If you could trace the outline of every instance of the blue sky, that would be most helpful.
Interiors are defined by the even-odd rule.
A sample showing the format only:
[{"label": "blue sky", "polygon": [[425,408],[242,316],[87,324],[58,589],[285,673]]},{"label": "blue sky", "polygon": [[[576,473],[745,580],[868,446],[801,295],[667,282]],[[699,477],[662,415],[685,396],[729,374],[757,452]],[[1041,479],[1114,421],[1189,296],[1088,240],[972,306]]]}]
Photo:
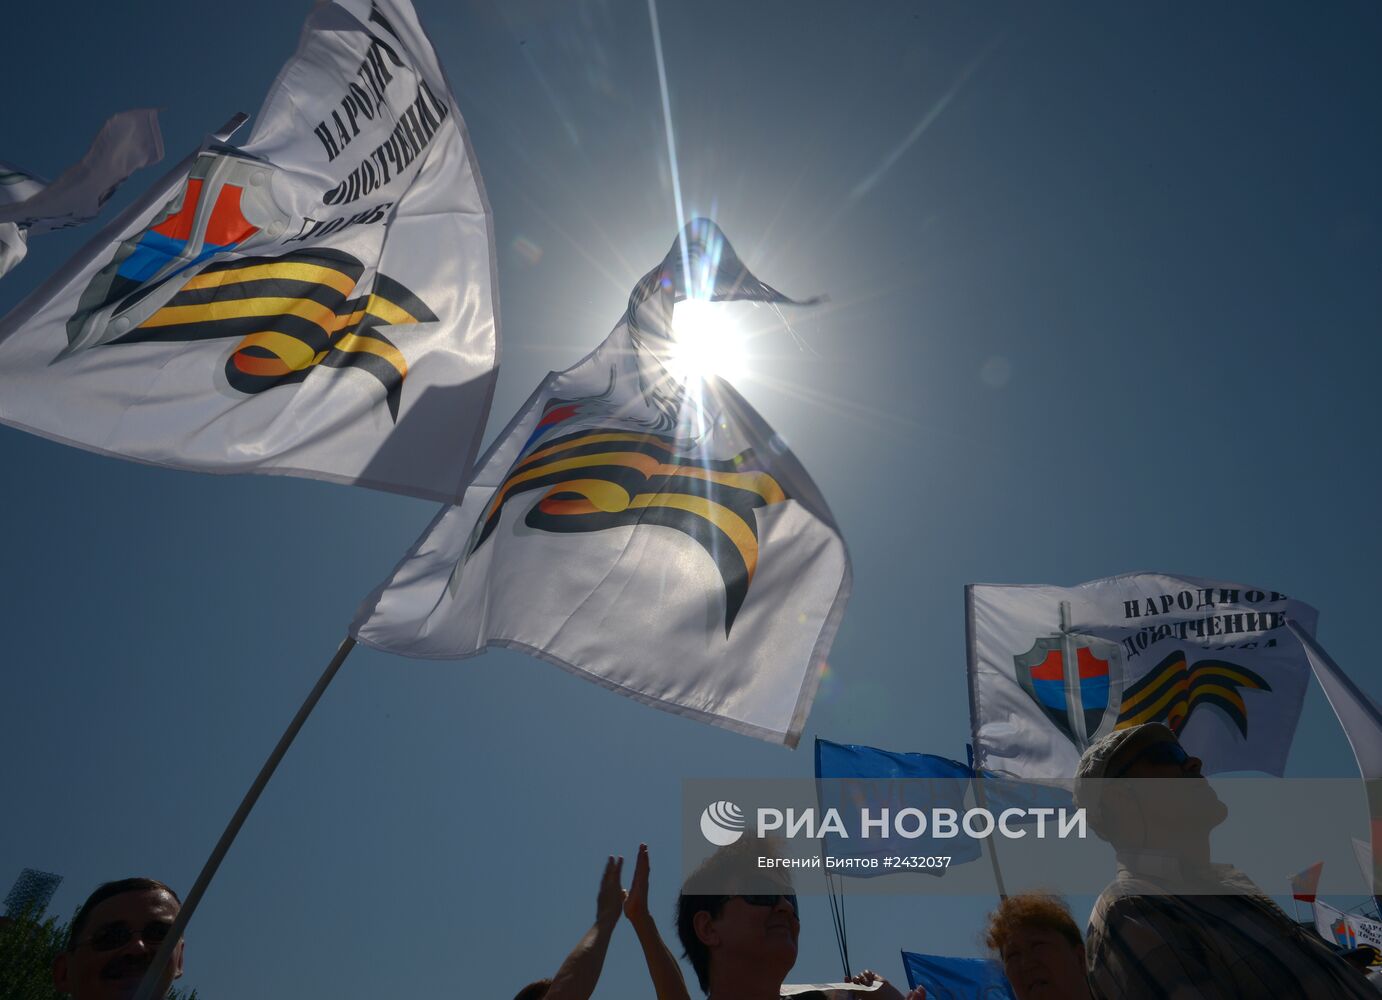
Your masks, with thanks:
[{"label": "blue sky", "polygon": [[[455,665],[354,652],[246,826],[189,931],[187,982],[207,997],[505,995],[554,968],[591,921],[602,858],[652,845],[654,911],[669,918],[678,878],[681,779],[809,775],[811,737],[962,757],[967,733],[962,586],[971,581],[1069,583],[1144,568],[1279,588],[1320,608],[1320,640],[1368,691],[1382,691],[1369,648],[1379,556],[1376,376],[1382,296],[1382,209],[1378,189],[1381,14],[1372,5],[1069,5],[780,2],[664,4],[659,8],[686,211],[714,216],[757,275],[792,296],[829,295],[829,304],[791,316],[809,351],[756,314],[752,372],[738,387],[792,446],[831,504],[853,555],[856,588],[800,751],[792,752],[647,709],[529,658],[501,651]],[[97,881],[142,872],[187,888],[253,775],[342,636],[355,608],[430,520],[433,504],[315,482],[178,473],[105,459],[0,427],[5,509],[0,719],[0,883],[29,865],[66,875],[53,908],[67,914]],[[489,431],[495,433],[543,376],[582,357],[617,321],[634,280],[661,258],[677,229],[646,4],[417,3],[468,124],[497,223],[504,358]],[[109,113],[158,105],[171,162],[237,109],[253,113],[294,44],[307,7],[248,0],[212,14],[197,5],[31,5],[0,128],[0,157],[52,176],[78,157]],[[899,949],[974,955],[987,898],[946,899],[857,899],[848,908],[852,957],[900,980]],[[1354,774],[1352,756],[1321,696],[1309,695],[1288,774]],[[0,283],[0,308],[9,308],[83,242],[84,232],[34,239],[28,260]],[[826,901],[806,899],[798,981],[838,975]],[[602,996],[642,995],[647,974],[627,926],[610,949]],[[116,195],[122,205],[158,175],[152,167]]]}]

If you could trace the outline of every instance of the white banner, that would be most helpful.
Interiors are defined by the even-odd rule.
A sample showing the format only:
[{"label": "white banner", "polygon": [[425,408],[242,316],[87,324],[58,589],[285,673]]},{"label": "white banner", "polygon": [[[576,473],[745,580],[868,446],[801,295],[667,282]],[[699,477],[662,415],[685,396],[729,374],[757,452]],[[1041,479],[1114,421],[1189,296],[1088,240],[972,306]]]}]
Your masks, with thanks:
[{"label": "white banner", "polygon": [[495,288],[489,211],[460,117],[436,57],[407,0],[344,0],[319,6],[309,16],[298,50],[281,72],[244,147],[211,139],[0,325],[0,420],[64,442],[141,461],[205,471],[293,474],[364,485],[436,499],[454,499],[466,480],[488,409],[496,361]]},{"label": "white banner", "polygon": [[549,375],[490,449],[460,505],[444,509],[387,582],[364,604],[351,631],[361,642],[405,655],[446,659],[474,655],[490,645],[522,649],[644,703],[765,739],[796,744],[850,588],[847,554],[826,504],[791,452],[733,388],[719,379],[681,383],[664,369],[673,288],[680,292],[683,274],[714,273],[704,297],[789,301],[748,274],[716,227],[702,220],[688,227],[687,265],[684,269],[680,243],[636,286],[625,318],[593,353],[568,371]]},{"label": "white banner", "polygon": [[1316,610],[1274,591],[1219,581],[1139,572],[1066,588],[1040,585],[972,585],[966,589],[972,722],[976,767],[1029,779],[1070,779],[1084,747],[1109,731],[1149,721],[1162,721],[1176,732],[1187,751],[1203,760],[1205,771],[1254,770],[1281,775],[1294,733],[1310,671],[1302,650],[1286,626],[1288,617],[1313,633]]},{"label": "white banner", "polygon": [[1350,949],[1362,945],[1369,945],[1382,951],[1382,923],[1341,911],[1316,899],[1313,905],[1317,932],[1323,939],[1344,949]]}]

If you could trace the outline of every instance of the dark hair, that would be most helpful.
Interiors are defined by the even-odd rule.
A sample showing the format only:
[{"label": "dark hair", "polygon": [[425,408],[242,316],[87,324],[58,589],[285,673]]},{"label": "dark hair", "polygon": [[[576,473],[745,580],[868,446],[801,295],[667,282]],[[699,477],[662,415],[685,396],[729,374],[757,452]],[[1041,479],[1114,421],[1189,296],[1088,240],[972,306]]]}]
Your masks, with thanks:
[{"label": "dark hair", "polygon": [[725,902],[731,897],[723,895],[692,895],[683,893],[678,897],[675,917],[678,937],[683,949],[683,953],[692,966],[702,991],[708,994],[709,988],[708,978],[709,956],[708,948],[698,937],[694,924],[695,915],[699,912],[709,912],[712,918],[718,918]]},{"label": "dark hair", "polygon": [[548,992],[552,984],[552,979],[542,979],[529,984],[521,989],[513,1000],[541,1000]]},{"label": "dark hair", "polygon": [[[719,849],[706,858],[686,879],[677,900],[675,918],[678,936],[685,957],[691,964],[703,993],[709,993],[709,950],[696,933],[695,916],[700,912],[708,912],[712,918],[718,918],[728,900],[743,894],[790,894],[794,892],[790,879],[782,869],[759,870],[756,863],[759,856],[776,857],[780,855],[775,842],[767,839],[745,838],[730,846]],[[726,894],[725,889],[737,890]]]},{"label": "dark hair", "polygon": [[156,879],[141,877],[134,877],[104,883],[97,887],[80,907],[70,926],[66,951],[73,951],[80,935],[92,910],[107,899],[129,892],[160,891],[168,893],[180,906],[181,900],[177,893],[166,884]]},{"label": "dark hair", "polygon": [[1074,949],[1084,946],[1083,937],[1066,904],[1056,895],[1038,892],[1028,892],[1006,898],[989,917],[986,940],[987,945],[1002,959],[1003,950],[1014,931],[1022,927],[1033,927],[1051,930],[1061,934]]}]

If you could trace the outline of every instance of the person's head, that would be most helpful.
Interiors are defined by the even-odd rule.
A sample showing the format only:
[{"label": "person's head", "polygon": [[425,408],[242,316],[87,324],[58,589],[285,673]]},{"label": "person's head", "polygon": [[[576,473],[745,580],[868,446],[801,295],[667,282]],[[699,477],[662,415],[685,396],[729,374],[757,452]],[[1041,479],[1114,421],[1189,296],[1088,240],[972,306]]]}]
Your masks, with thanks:
[{"label": "person's head", "polygon": [[[53,976],[56,988],[78,1000],[110,1000],[131,997],[167,935],[182,903],[174,890],[156,879],[131,878],[103,884],[90,895],[71,922],[67,947],[54,961]],[[182,975],[183,942],[179,941],[164,971],[157,997],[165,995],[174,979]]]},{"label": "person's head", "polygon": [[1055,896],[1042,893],[1025,893],[1006,898],[989,917],[986,943],[998,958],[1018,1000],[1077,1000],[1088,996],[1085,949],[1082,935],[1064,902]]},{"label": "person's head", "polygon": [[552,979],[542,979],[529,984],[519,991],[513,1000],[542,1000],[546,995],[552,984]]},{"label": "person's head", "polygon": [[713,853],[686,881],[676,904],[677,935],[703,992],[709,993],[713,981],[719,976],[750,976],[779,985],[795,963],[800,925],[797,902],[790,880],[779,873],[768,875],[755,869],[757,856],[774,854],[770,846],[759,840],[747,840]]},{"label": "person's head", "polygon": [[[1226,817],[1227,811],[1202,773],[1202,761],[1185,752],[1173,731],[1161,723],[1146,723],[1114,731],[1087,747],[1076,771],[1075,796],[1096,833],[1117,847],[1167,847],[1181,841],[1203,838]],[[1161,779],[1148,782],[1132,779]]]}]

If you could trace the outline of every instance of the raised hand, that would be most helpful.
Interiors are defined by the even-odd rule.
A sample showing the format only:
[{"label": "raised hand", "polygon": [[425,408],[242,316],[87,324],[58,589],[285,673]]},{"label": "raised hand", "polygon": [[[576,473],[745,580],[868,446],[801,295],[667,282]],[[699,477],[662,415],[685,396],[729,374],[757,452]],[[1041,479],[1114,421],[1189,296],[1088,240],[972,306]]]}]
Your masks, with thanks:
[{"label": "raised hand", "polygon": [[[870,986],[876,983],[882,984],[879,989],[869,994],[853,994],[857,997],[867,997],[873,1000],[904,1000],[902,994],[883,977],[872,970],[865,969],[860,973],[852,977],[847,981],[862,986]],[[925,989],[918,987],[920,996],[909,995],[905,1000],[925,1000]]]},{"label": "raised hand", "polygon": [[623,912],[630,922],[637,925],[641,922],[651,920],[648,903],[649,879],[650,865],[647,844],[640,844],[633,875],[629,890],[623,897]]},{"label": "raised hand", "polygon": [[596,925],[611,932],[618,920],[624,896],[621,884],[622,857],[609,856],[603,872],[597,897]]}]

